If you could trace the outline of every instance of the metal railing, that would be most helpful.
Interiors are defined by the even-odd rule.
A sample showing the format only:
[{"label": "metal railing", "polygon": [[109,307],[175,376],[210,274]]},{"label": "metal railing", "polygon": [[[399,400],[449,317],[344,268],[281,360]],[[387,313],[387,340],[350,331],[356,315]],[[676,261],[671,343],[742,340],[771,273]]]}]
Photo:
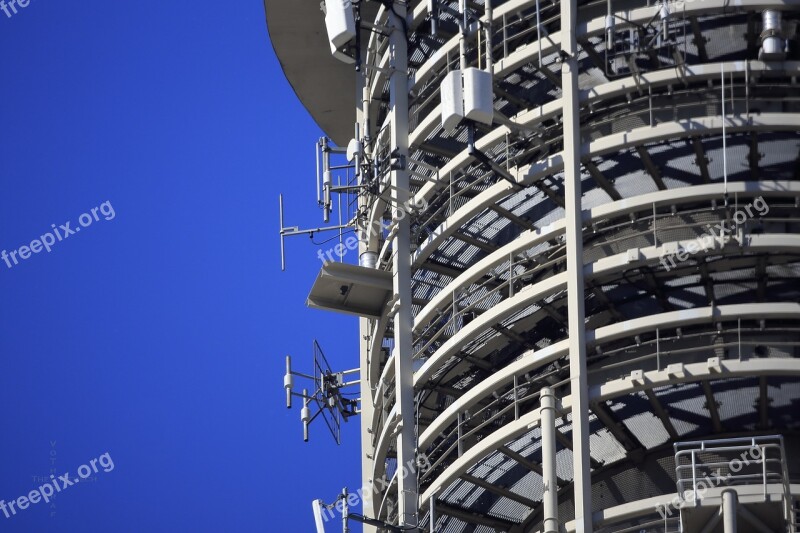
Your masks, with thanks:
[{"label": "metal railing", "polygon": [[684,504],[697,505],[707,489],[723,486],[728,487],[762,485],[765,502],[768,497],[768,485],[781,485],[783,494],[782,504],[785,523],[790,533],[796,533],[797,525],[782,435],[775,436],[764,436],[675,443],[676,482],[679,496]]}]

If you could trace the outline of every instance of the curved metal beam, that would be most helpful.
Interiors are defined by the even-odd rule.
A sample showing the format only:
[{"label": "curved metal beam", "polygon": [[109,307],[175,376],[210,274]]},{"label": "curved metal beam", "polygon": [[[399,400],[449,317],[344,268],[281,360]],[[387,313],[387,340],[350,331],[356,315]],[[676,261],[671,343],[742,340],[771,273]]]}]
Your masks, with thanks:
[{"label": "curved metal beam", "polygon": [[[644,317],[613,324],[587,332],[587,344],[608,342],[623,337],[644,333],[663,326],[678,327],[705,322],[722,322],[737,319],[756,318],[760,319],[793,318],[800,318],[800,303],[785,303],[759,304],[741,304],[673,311]],[[466,410],[494,391],[498,390],[512,382],[514,375],[522,375],[537,369],[561,357],[568,355],[568,343],[566,339],[538,351],[530,351],[514,362],[494,373],[488,378],[473,387],[444,410],[420,435],[418,447],[424,449],[431,444],[433,438],[451,424],[459,412]]]},{"label": "curved metal beam", "polygon": [[[728,133],[747,131],[797,131],[800,127],[800,113],[766,113],[748,118],[728,117],[725,121],[719,116],[698,117],[681,121],[662,123],[656,126],[647,126],[612,135],[595,140],[582,146],[581,151],[581,159],[593,157],[639,145],[670,139],[676,139],[721,133],[724,122]],[[490,187],[472,199],[445,220],[437,229],[420,247],[414,257],[412,268],[417,268],[455,232],[489,206],[501,200],[516,189],[504,179]],[[563,169],[562,153],[551,155],[546,161],[530,165],[518,173],[519,185],[528,186]],[[621,200],[620,202],[635,202],[648,195],[641,195],[634,198]],[[421,191],[415,195],[414,201],[422,202]]]},{"label": "curved metal beam", "polygon": [[[711,379],[725,379],[743,377],[779,375],[784,376],[800,376],[800,360],[775,358],[744,361],[734,360],[721,360],[718,367],[709,363],[699,363],[684,365],[682,374],[677,376],[668,370],[645,372],[641,381],[626,379],[615,380],[602,385],[590,388],[590,401],[602,401],[646,389],[675,384],[701,381]],[[541,414],[539,410],[534,410],[485,437],[455,461],[439,476],[433,481],[421,496],[420,509],[425,508],[431,496],[450,484],[470,469],[473,464],[478,464],[482,458],[495,451],[501,446],[528,431],[539,424]],[[562,412],[570,412],[572,405],[571,395],[562,398],[561,407]],[[792,304],[795,308],[795,316],[800,312],[800,304]]]},{"label": "curved metal beam", "polygon": [[[437,293],[415,317],[414,330],[418,331],[432,320],[435,313],[443,308],[445,303],[451,300],[451,296],[454,291],[468,287],[485,274],[507,261],[509,256],[563,235],[564,231],[564,223],[563,219],[539,229],[525,231],[517,238],[474,264]],[[601,220],[625,215],[637,211],[652,208],[653,204],[660,206],[702,201],[720,197],[724,192],[724,185],[720,183],[659,191],[629,199],[622,200],[584,211],[584,223],[588,226]],[[786,181],[745,183],[737,182],[728,185],[728,192],[746,197],[761,195],[776,196],[793,196],[800,193],[800,182]]]}]

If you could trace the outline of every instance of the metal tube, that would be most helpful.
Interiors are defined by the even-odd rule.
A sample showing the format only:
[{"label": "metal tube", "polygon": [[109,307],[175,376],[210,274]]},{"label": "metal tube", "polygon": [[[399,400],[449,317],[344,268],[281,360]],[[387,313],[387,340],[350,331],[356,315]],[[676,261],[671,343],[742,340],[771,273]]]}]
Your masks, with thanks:
[{"label": "metal tube", "polygon": [[763,488],[763,494],[765,501],[767,497],[767,464],[765,454],[766,456],[766,448],[760,447],[760,456],[762,464]]},{"label": "metal tube", "polygon": [[537,30],[538,52],[538,57],[539,63],[538,67],[539,69],[543,68],[542,51],[542,39],[541,30],[540,13],[539,0],[536,0],[536,5],[535,3],[536,11]]},{"label": "metal tube", "polygon": [[283,201],[282,194],[279,194],[279,207],[280,229],[280,241],[281,263],[281,270],[285,271],[286,266],[285,261],[284,223],[283,206]]},{"label": "metal tube", "polygon": [[459,412],[457,415],[457,454],[459,458],[463,455],[463,447],[462,424],[462,413]]},{"label": "metal tube", "polygon": [[579,69],[576,32],[577,20],[577,0],[561,0],[562,53],[565,59],[562,66],[564,170],[566,223],[565,228],[568,279],[567,286],[570,384],[573,409],[572,427],[573,441],[573,477],[576,533],[589,533],[593,532],[591,497],[588,386],[586,354],[585,293],[583,248],[583,222],[581,197],[579,95],[578,82]]},{"label": "metal tube", "polygon": [[727,206],[727,146],[726,123],[725,96],[725,78],[724,63],[721,63],[721,105],[722,127],[723,153],[723,171],[724,187],[725,201]]},{"label": "metal tube", "polygon": [[303,389],[303,407],[301,411],[301,420],[303,424],[304,442],[308,442],[309,438],[309,433],[310,411],[308,406],[309,402],[308,397],[308,393],[307,389]]},{"label": "metal tube", "polygon": [[[403,165],[395,165],[390,174],[393,196],[392,215],[397,222],[392,244],[392,257],[393,291],[397,298],[398,310],[394,317],[395,380],[397,413],[403,426],[398,433],[396,447],[398,465],[406,465],[415,463],[416,436],[413,421],[415,411],[413,377],[413,316],[412,309],[410,216],[404,216],[403,206],[408,204],[410,196],[410,184],[409,173]],[[395,3],[394,9],[389,15],[391,30],[389,45],[393,62],[389,85],[389,97],[391,146],[395,149],[400,161],[409,159],[409,102],[407,69],[408,65],[407,36],[405,32],[407,8],[404,4]],[[400,526],[418,526],[418,485],[417,472],[409,470],[408,475],[398,476],[398,522]]]},{"label": "metal tube", "polygon": [[555,419],[556,401],[552,389],[546,387],[541,390],[540,412],[541,416],[541,432],[542,466],[544,489],[543,498],[543,529],[544,533],[559,533],[558,508],[558,490],[556,470],[556,454]]},{"label": "metal tube", "polygon": [[491,0],[485,0],[486,25],[485,30],[485,41],[486,63],[486,71],[493,74],[492,39],[492,33],[493,11]]},{"label": "metal tube", "polygon": [[348,518],[348,503],[347,499],[348,495],[346,487],[343,490],[341,497],[342,499],[342,513],[343,533],[349,533]]},{"label": "metal tube", "polygon": [[466,0],[459,0],[459,9],[462,16],[461,22],[460,24],[461,28],[459,39],[460,63],[460,68],[463,72],[467,68],[466,47],[466,36],[468,29],[467,4]]},{"label": "metal tube", "polygon": [[518,385],[518,379],[515,373],[513,377],[513,392],[514,410],[514,414],[515,420],[519,420]]},{"label": "metal tube", "polygon": [[319,140],[315,146],[316,173],[317,187],[317,198],[318,204],[321,204],[321,187],[320,164],[320,156],[319,158],[320,150]]},{"label": "metal tube", "polygon": [[722,493],[722,508],[724,533],[737,533],[737,493],[733,490],[727,490]]},{"label": "metal tube", "polygon": [[504,12],[503,17],[503,54],[504,60],[508,55],[508,43],[507,20],[506,15]]},{"label": "metal tube", "polygon": [[286,374],[284,380],[284,385],[286,392],[286,398],[287,408],[292,408],[292,399],[293,377],[291,371],[291,356],[286,356]]},{"label": "metal tube", "polygon": [[330,153],[327,140],[324,136],[321,140],[322,157],[323,165],[323,219],[325,223],[329,222],[331,209],[331,197],[332,177],[330,167]]},{"label": "metal tube", "polygon": [[761,35],[761,48],[759,52],[759,59],[768,60],[779,60],[785,58],[785,47],[782,35],[782,16],[780,11],[774,10],[765,10],[762,14],[763,29]]},{"label": "metal tube", "polygon": [[435,533],[435,525],[436,521],[435,516],[435,497],[436,496],[432,495],[429,500],[429,521],[430,533]]}]

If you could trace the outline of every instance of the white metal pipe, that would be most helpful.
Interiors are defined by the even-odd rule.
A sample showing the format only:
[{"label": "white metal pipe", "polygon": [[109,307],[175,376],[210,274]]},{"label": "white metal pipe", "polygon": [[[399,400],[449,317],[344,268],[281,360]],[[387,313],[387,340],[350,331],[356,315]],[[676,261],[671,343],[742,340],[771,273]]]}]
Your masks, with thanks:
[{"label": "white metal pipe", "polygon": [[723,173],[724,187],[725,203],[727,206],[727,145],[726,122],[725,95],[725,78],[724,63],[721,63],[721,107],[722,129],[723,152],[722,156],[723,158]]},{"label": "white metal pipe", "polygon": [[539,62],[538,67],[540,69],[544,68],[543,64],[542,53],[542,39],[541,30],[540,11],[539,0],[536,0],[535,6],[536,8],[536,15],[538,50],[538,58]]},{"label": "white metal pipe", "polygon": [[493,56],[492,51],[493,47],[492,40],[492,31],[493,15],[492,0],[485,0],[485,42],[486,64],[486,71],[493,74]]},{"label": "white metal pipe", "polygon": [[[394,317],[394,345],[395,385],[396,405],[402,426],[397,436],[397,463],[405,475],[397,475],[398,521],[400,526],[418,526],[418,492],[417,471],[402,468],[415,463],[416,436],[413,421],[415,412],[413,378],[413,355],[414,351],[412,331],[413,323],[412,303],[410,233],[410,217],[405,215],[402,206],[407,205],[410,195],[409,173],[403,165],[395,165],[390,175],[393,194],[392,216],[397,222],[392,244],[393,254],[392,268],[393,280],[393,291],[397,299],[398,310]],[[407,69],[408,65],[407,36],[405,32],[406,5],[396,2],[389,18],[392,29],[389,40],[390,49],[394,64],[390,79],[389,96],[391,145],[396,152],[400,161],[408,159],[409,147],[409,102]]]},{"label": "white metal pipe", "polygon": [[555,422],[556,400],[552,388],[546,387],[541,390],[541,401],[540,405],[541,417],[541,440],[543,484],[544,482],[543,505],[544,512],[543,525],[544,533],[559,533],[558,508],[558,490],[556,468],[556,449]]},{"label": "white metal pipe", "polygon": [[459,11],[461,16],[459,41],[460,63],[460,68],[463,72],[467,68],[466,45],[466,37],[468,29],[467,4],[467,0],[459,0]]},{"label": "white metal pipe", "polygon": [[722,493],[722,508],[724,533],[737,533],[737,493],[733,490],[727,490]]},{"label": "white metal pipe", "polygon": [[785,56],[785,46],[782,34],[782,16],[780,11],[774,10],[765,10],[762,14],[762,19],[763,27],[761,35],[761,41],[760,59],[769,60],[783,59]]},{"label": "white metal pipe", "polygon": [[565,203],[565,230],[568,280],[567,287],[570,387],[574,403],[572,423],[573,447],[573,478],[576,533],[589,533],[593,532],[590,463],[588,385],[586,355],[585,293],[583,259],[583,228],[580,159],[581,148],[578,81],[579,71],[577,37],[577,0],[561,0],[562,53],[565,58],[562,68],[562,82]]},{"label": "white metal pipe", "polygon": [[292,399],[293,380],[293,376],[291,372],[291,356],[286,356],[286,373],[284,379],[284,385],[286,392],[286,400],[287,408],[292,408]]},{"label": "white metal pipe", "polygon": [[431,495],[429,502],[429,523],[430,533],[435,533],[435,526],[436,522],[435,513],[435,495]]}]

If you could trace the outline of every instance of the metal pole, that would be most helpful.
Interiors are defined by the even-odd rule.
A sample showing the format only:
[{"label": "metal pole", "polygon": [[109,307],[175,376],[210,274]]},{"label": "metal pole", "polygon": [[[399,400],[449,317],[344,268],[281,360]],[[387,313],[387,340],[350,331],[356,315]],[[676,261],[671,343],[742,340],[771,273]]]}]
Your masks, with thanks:
[{"label": "metal pole", "polygon": [[542,37],[541,28],[540,11],[539,0],[536,0],[536,17],[537,31],[538,53],[538,58],[539,62],[538,67],[539,69],[546,68],[543,66],[542,51]]},{"label": "metal pole", "polygon": [[760,456],[762,464],[763,489],[763,495],[765,502],[767,498],[767,469],[766,456],[765,458],[767,447],[759,447],[761,453]]},{"label": "metal pole", "polygon": [[660,333],[659,328],[656,328],[656,352],[657,366],[657,370],[659,371],[661,370],[660,359]]},{"label": "metal pole", "polygon": [[436,521],[435,516],[435,497],[436,496],[432,495],[429,500],[429,521],[430,533],[435,533],[435,525]]},{"label": "metal pole", "polygon": [[581,141],[580,137],[578,77],[579,72],[576,34],[577,0],[561,0],[562,49],[565,59],[562,66],[564,171],[565,193],[567,263],[568,280],[567,287],[568,310],[570,384],[572,400],[573,464],[574,501],[576,533],[589,533],[593,532],[591,498],[588,387],[586,364],[585,317],[581,194],[580,151]]},{"label": "metal pole", "polygon": [[555,419],[556,401],[552,389],[546,387],[541,390],[541,401],[540,406],[541,422],[542,469],[544,486],[543,501],[544,515],[543,522],[543,533],[559,533],[558,508],[558,490],[556,468],[556,454]]},{"label": "metal pole", "polygon": [[284,380],[284,385],[286,392],[286,400],[287,408],[292,408],[292,398],[293,378],[291,372],[291,356],[286,355],[286,374]]},{"label": "metal pole", "polygon": [[513,384],[514,390],[513,389],[514,412],[514,419],[517,420],[519,419],[518,386],[518,379],[515,373],[513,377]]},{"label": "metal pole", "polygon": [[[362,487],[366,487],[362,501],[362,513],[365,517],[373,518],[377,515],[373,498],[374,492],[371,485],[374,453],[372,436],[368,431],[371,427],[375,405],[375,398],[383,393],[380,386],[374,394],[371,388],[372,382],[370,378],[371,320],[360,316],[359,320],[360,366],[361,428],[361,452],[362,470],[361,475]],[[369,111],[370,97],[363,68],[356,75],[356,101],[361,103],[356,108],[357,121],[363,125],[358,129],[365,139],[370,137]],[[372,230],[368,219],[359,219],[360,229],[362,237],[359,241],[359,258],[369,253],[374,253],[377,258],[378,233]],[[359,194],[358,199],[359,211],[369,212],[370,204],[365,194]],[[369,171],[359,172],[359,185],[366,185],[369,180]],[[364,524],[363,533],[376,533],[378,529],[371,525]],[[364,152],[368,150],[368,142],[363,142]],[[356,138],[361,141],[361,134]]]},{"label": "metal pole", "polygon": [[462,423],[462,414],[460,411],[457,415],[457,453],[458,457],[461,457],[463,453],[463,446]]},{"label": "metal pole", "polygon": [[466,45],[466,37],[468,29],[467,2],[466,0],[459,0],[459,10],[462,16],[459,40],[460,63],[460,68],[462,72],[467,68]]},{"label": "metal pole", "polygon": [[723,151],[723,168],[724,190],[726,204],[727,206],[727,146],[726,123],[725,96],[725,78],[724,63],[721,63],[721,107],[722,129]]},{"label": "metal pole", "polygon": [[344,487],[342,495],[342,513],[343,529],[343,533],[349,533],[348,518],[348,507],[347,496],[348,496],[346,487],[345,489]]},{"label": "metal pole", "polygon": [[[389,38],[390,56],[393,61],[390,80],[391,146],[399,157],[391,172],[391,181],[394,197],[392,213],[398,227],[392,242],[393,259],[392,264],[393,290],[397,300],[398,310],[394,317],[395,365],[396,401],[401,428],[397,436],[397,463],[401,466],[415,463],[413,365],[412,367],[413,347],[412,329],[413,325],[411,275],[410,216],[404,216],[403,207],[409,201],[410,180],[403,161],[408,160],[409,144],[409,130],[407,38],[405,30],[406,5],[397,1],[389,13],[389,23],[392,30]],[[418,487],[416,470],[408,469],[408,475],[398,476],[398,520],[400,526],[418,526]]]},{"label": "metal pole", "polygon": [[492,0],[485,0],[485,7],[486,22],[485,35],[486,71],[493,74],[493,52],[492,33],[493,15]]},{"label": "metal pole", "polygon": [[737,493],[732,490],[727,490],[722,493],[722,505],[724,533],[737,533]]}]

